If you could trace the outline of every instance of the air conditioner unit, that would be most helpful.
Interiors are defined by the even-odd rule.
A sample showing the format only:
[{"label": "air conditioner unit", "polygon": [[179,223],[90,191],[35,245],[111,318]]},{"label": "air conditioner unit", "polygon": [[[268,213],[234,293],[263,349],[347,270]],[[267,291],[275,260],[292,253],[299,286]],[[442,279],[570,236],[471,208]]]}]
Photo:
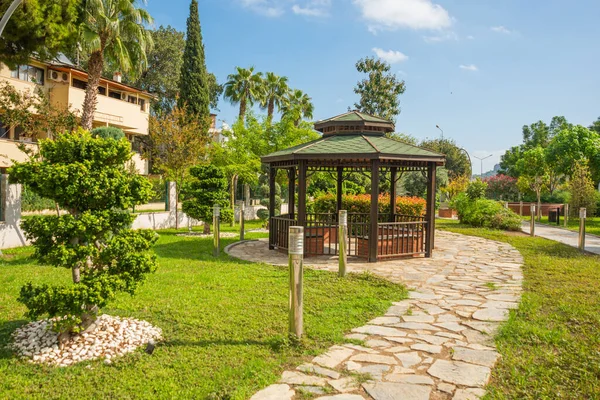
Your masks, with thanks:
[{"label": "air conditioner unit", "polygon": [[128,94],[125,92],[121,92],[121,100],[122,100],[126,101],[127,99]]},{"label": "air conditioner unit", "polygon": [[49,69],[48,72],[48,79],[53,81],[60,82],[68,82],[69,78],[68,73],[64,72],[61,72]]}]

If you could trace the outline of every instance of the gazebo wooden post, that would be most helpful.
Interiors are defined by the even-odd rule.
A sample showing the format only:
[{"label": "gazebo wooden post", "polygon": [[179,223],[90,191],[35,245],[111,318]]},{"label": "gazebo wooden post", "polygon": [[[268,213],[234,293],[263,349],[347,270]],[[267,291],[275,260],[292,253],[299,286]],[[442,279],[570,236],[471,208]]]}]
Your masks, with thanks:
[{"label": "gazebo wooden post", "polygon": [[339,213],[339,212],[342,208],[342,198],[343,174],[343,167],[337,167],[337,194],[336,192],[337,198],[337,208],[336,212]]},{"label": "gazebo wooden post", "polygon": [[426,235],[425,257],[431,257],[434,248],[435,226],[436,181],[436,164],[432,162],[429,162],[427,168],[427,189],[426,220],[427,224]]},{"label": "gazebo wooden post", "polygon": [[276,205],[275,198],[275,184],[277,169],[270,164],[269,167],[269,249],[272,250],[274,249],[274,238],[276,234],[275,230],[276,228],[276,224],[274,224],[273,217],[275,217],[275,209]]},{"label": "gazebo wooden post", "polygon": [[395,222],[396,206],[396,198],[397,196],[396,189],[397,167],[390,167],[390,185],[391,183],[390,190],[390,217],[389,222]]},{"label": "gazebo wooden post", "polygon": [[295,168],[289,168],[288,171],[288,191],[289,195],[288,204],[288,212],[290,219],[294,219],[295,209],[295,183],[296,175]]},{"label": "gazebo wooden post", "polygon": [[306,160],[299,160],[298,173],[298,214],[297,216],[298,226],[302,226],[306,228],[306,194],[307,184],[306,180],[307,170],[307,164]]},{"label": "gazebo wooden post", "polygon": [[379,186],[379,172],[380,162],[377,158],[371,161],[371,195],[370,216],[369,245],[369,252],[368,261],[373,263],[377,261],[379,236],[378,227],[378,208]]}]

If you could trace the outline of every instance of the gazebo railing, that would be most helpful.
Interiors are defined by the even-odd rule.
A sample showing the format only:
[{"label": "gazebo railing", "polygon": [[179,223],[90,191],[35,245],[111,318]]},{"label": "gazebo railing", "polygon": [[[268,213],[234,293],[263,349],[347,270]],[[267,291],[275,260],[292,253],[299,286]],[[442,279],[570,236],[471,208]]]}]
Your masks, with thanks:
[{"label": "gazebo railing", "polygon": [[403,256],[425,254],[425,249],[427,226],[427,222],[423,221],[415,221],[411,222],[378,223],[378,258],[389,258]]},{"label": "gazebo railing", "polygon": [[289,246],[289,227],[298,225],[298,221],[290,217],[290,215],[282,215],[280,216],[272,217],[270,223],[270,230],[272,230],[272,234],[270,235],[271,245],[276,249],[287,250]]}]

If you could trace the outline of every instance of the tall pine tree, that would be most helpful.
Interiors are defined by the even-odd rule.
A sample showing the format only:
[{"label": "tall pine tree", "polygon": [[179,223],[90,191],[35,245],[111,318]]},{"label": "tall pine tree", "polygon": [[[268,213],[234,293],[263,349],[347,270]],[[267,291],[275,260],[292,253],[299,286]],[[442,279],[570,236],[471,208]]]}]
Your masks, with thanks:
[{"label": "tall pine tree", "polygon": [[192,0],[190,7],[190,13],[187,23],[186,43],[183,58],[183,62],[179,87],[179,94],[178,105],[182,108],[185,104],[189,112],[194,115],[202,122],[208,122],[210,114],[210,84],[208,74],[206,69],[204,48],[202,39],[197,0]]}]

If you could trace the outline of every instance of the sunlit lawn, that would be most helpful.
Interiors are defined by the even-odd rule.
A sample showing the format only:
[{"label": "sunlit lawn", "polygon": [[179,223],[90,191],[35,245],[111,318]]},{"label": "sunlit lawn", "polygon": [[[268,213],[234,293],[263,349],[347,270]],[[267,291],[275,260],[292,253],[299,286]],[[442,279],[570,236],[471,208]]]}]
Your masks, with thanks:
[{"label": "sunlit lawn", "polygon": [[513,233],[466,227],[455,221],[438,221],[438,228],[464,234],[478,236],[509,243],[519,250],[524,257],[524,293],[519,309],[511,313],[510,319],[501,332],[496,342],[503,357],[493,372],[488,397],[494,399],[600,399],[600,257],[580,253],[577,249],[541,238],[535,238]]},{"label": "sunlit lawn", "polygon": [[[255,391],[277,381],[283,369],[298,365],[309,356],[321,352],[331,345],[342,341],[344,333],[385,312],[392,302],[407,297],[404,288],[367,275],[351,275],[345,279],[338,279],[334,273],[307,270],[305,274],[305,338],[300,345],[294,345],[287,339],[288,269],[239,261],[223,255],[217,260],[211,256],[212,240],[176,236],[174,230],[160,232],[160,239],[156,247],[160,265],[158,271],[148,279],[136,296],[122,295],[103,311],[109,314],[144,319],[163,329],[165,339],[151,356],[140,350],[110,365],[97,361],[84,363],[64,369],[34,365],[15,358],[4,346],[9,343],[11,331],[25,323],[24,307],[16,301],[20,287],[29,280],[52,283],[69,281],[70,271],[37,265],[29,259],[30,249],[6,251],[0,259],[0,399],[33,398],[110,399],[115,398],[248,399]],[[256,238],[265,234],[249,233],[247,237]],[[223,239],[223,247],[236,239]],[[249,223],[246,228],[258,227],[257,223]]]}]

